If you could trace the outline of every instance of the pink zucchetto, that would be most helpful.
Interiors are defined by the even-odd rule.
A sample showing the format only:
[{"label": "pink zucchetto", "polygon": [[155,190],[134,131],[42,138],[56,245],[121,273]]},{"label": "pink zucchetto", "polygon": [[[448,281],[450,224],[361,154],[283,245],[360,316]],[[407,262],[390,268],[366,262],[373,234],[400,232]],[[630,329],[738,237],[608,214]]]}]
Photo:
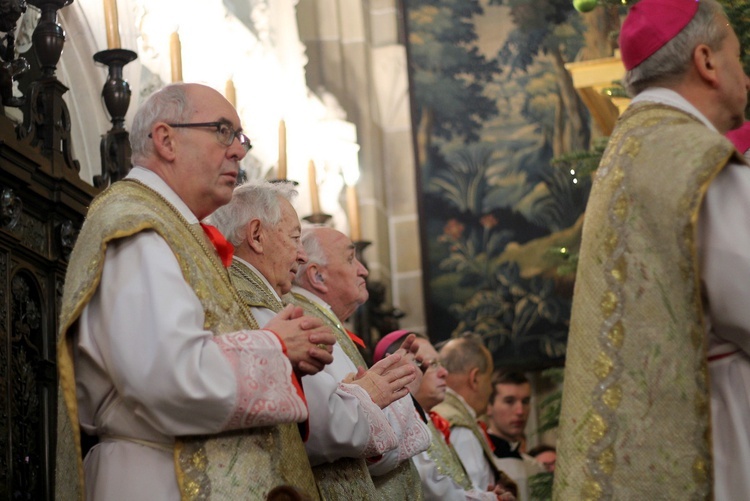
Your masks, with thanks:
[{"label": "pink zucchetto", "polygon": [[384,336],[377,344],[373,353],[373,363],[376,363],[385,357],[387,349],[394,343],[404,338],[413,331],[406,330],[396,330]]},{"label": "pink zucchetto", "polygon": [[726,133],[726,137],[733,143],[738,151],[743,154],[750,149],[750,121],[746,121],[742,126]]},{"label": "pink zucchetto", "polygon": [[622,60],[627,71],[633,69],[657,51],[678,34],[693,18],[698,9],[698,0],[641,0],[631,8],[621,28],[619,39],[619,44]]}]

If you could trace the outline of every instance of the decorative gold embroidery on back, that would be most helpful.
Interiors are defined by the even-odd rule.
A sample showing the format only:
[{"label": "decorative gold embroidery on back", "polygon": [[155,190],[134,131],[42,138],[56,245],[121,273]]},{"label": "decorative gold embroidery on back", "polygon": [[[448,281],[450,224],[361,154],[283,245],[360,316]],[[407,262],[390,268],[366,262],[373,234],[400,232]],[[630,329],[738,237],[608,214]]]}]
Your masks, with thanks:
[{"label": "decorative gold embroidery on back", "polygon": [[339,320],[332,312],[301,294],[292,293],[290,299],[308,313],[323,320],[330,326],[334,328],[334,333],[337,339],[337,342],[352,362],[358,367],[367,367],[363,357]]},{"label": "decorative gold embroidery on back", "polygon": [[381,500],[418,501],[423,499],[421,483],[418,473],[414,464],[411,460],[405,460],[389,473],[372,478]]},{"label": "decorative gold embroidery on back", "polygon": [[246,266],[242,263],[235,260],[229,268],[230,275],[245,305],[249,307],[261,307],[266,308],[277,313],[283,309],[284,305],[276,297],[263,280],[251,269]]},{"label": "decorative gold embroidery on back", "polygon": [[[579,438],[566,447],[570,462],[563,458],[554,499],[626,499],[624,493],[669,492],[687,499],[707,499],[711,494],[710,430],[704,425],[710,418],[701,305],[695,248],[696,223],[701,200],[710,181],[734,152],[728,142],[709,133],[691,116],[662,105],[642,104],[633,106],[620,120],[597,172],[583,231],[590,225],[587,250],[593,271],[580,268],[575,294],[585,298],[571,320],[581,337],[570,336],[579,358],[565,385],[572,408],[563,403],[562,431]],[[694,147],[685,151],[683,169],[668,187],[660,163],[643,161],[642,145],[649,144],[649,153],[660,130],[683,123]],[[660,443],[651,424],[662,423],[663,393],[670,388],[680,397],[684,431],[663,429],[660,436],[675,432],[675,437],[687,439],[669,456],[673,443]],[[647,478],[649,469],[662,476],[679,463],[682,481]],[[638,457],[640,445],[659,444],[665,455],[651,458]],[[666,350],[672,346],[692,346],[692,353],[680,349],[681,357],[669,357]],[[643,229],[657,236],[648,240],[638,239]],[[590,343],[591,325],[597,325],[595,343]],[[694,485],[684,477],[688,467],[692,469]],[[694,406],[694,416],[685,408],[685,404]],[[675,221],[672,228],[659,222]],[[574,381],[585,372],[582,384]],[[635,305],[642,316],[632,314]],[[701,151],[700,142],[711,147]],[[628,357],[626,372],[622,356]],[[629,199],[636,192],[640,199]]]},{"label": "decorative gold embroidery on back", "polygon": [[452,446],[448,445],[445,441],[442,433],[437,430],[431,420],[428,424],[432,437],[431,443],[427,451],[427,455],[432,459],[438,472],[453,479],[459,485],[466,490],[472,489],[472,484],[458,456]]},{"label": "decorative gold embroidery on back", "polygon": [[[156,230],[167,242],[174,252],[186,280],[196,292],[204,307],[205,327],[218,335],[243,329],[257,329],[257,324],[231,284],[227,273],[198,225],[190,225],[163,197],[141,183],[133,180],[124,180],[113,185],[94,200],[81,233],[83,241],[104,242],[101,247],[78,245],[68,270],[84,270],[79,277],[72,276],[63,301],[62,316],[63,334],[67,331],[96,289],[101,272],[103,254],[109,241],[130,236],[144,230]],[[212,492],[221,492],[232,498],[245,498],[250,487],[260,499],[274,485],[285,484],[295,485],[317,500],[317,492],[311,470],[295,423],[280,426],[245,430],[207,437],[177,438],[175,449],[175,463],[178,482],[184,499],[208,499]],[[245,468],[249,461],[255,465],[241,479],[235,474],[221,476],[235,464],[244,463],[236,468]],[[274,449],[263,448],[270,443],[278,444]],[[62,347],[69,340],[63,335],[61,339]],[[212,454],[207,453],[206,445],[211,445]],[[75,401],[68,406],[75,410]],[[203,255],[206,259],[195,259]]]}]

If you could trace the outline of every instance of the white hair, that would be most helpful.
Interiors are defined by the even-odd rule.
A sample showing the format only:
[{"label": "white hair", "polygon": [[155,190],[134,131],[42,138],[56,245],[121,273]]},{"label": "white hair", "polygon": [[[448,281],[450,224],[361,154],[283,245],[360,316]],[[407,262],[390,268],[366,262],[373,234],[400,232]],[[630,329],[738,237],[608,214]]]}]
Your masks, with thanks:
[{"label": "white hair", "polygon": [[327,257],[320,242],[317,228],[303,228],[301,235],[301,243],[308,258],[307,262],[300,265],[296,274],[294,281],[294,285],[303,286],[301,278],[305,276],[306,271],[311,264],[325,266],[327,263]]},{"label": "white hair", "polygon": [[154,153],[153,143],[148,137],[154,124],[158,122],[179,123],[188,121],[194,112],[186,91],[187,85],[183,83],[174,83],[167,86],[151,94],[136,112],[129,136],[132,150],[132,160],[135,165],[141,163]]},{"label": "white hair", "polygon": [[281,211],[280,198],[291,202],[298,193],[292,182],[249,181],[235,188],[231,201],[218,209],[208,218],[208,223],[215,225],[227,239],[235,246],[239,246],[246,238],[246,226],[249,221],[256,218],[264,225],[273,226],[279,223],[281,219]]}]

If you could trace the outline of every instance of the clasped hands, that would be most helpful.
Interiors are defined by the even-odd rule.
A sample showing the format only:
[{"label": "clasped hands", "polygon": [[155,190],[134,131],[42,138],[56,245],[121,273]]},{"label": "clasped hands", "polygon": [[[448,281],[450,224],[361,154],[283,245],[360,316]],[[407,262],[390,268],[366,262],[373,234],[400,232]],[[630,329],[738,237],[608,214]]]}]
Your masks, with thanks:
[{"label": "clasped hands", "polygon": [[317,318],[305,315],[302,309],[293,305],[288,305],[263,327],[273,332],[282,340],[286,347],[286,354],[296,372],[300,375],[316,374],[326,365],[333,361],[332,350],[336,340],[335,336],[330,327],[324,325],[323,321]]},{"label": "clasped hands", "polygon": [[357,384],[367,391],[373,402],[382,409],[411,392],[415,392],[419,386],[422,374],[415,363],[419,360],[416,357],[417,346],[413,343],[417,337],[411,334],[404,341],[401,346],[394,354],[387,356],[372,366],[368,371],[359,366],[357,373],[350,374],[342,381],[346,383]]}]

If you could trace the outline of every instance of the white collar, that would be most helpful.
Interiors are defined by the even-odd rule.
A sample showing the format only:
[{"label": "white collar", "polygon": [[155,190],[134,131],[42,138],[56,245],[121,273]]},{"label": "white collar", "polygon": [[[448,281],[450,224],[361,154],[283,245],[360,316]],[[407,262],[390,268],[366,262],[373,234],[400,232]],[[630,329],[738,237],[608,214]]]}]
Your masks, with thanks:
[{"label": "white collar", "polygon": [[200,222],[184,202],[164,180],[156,173],[142,166],[134,166],[127,175],[125,179],[129,178],[137,180],[158,193],[166,199],[169,203],[175,207],[182,216],[186,219],[189,224],[194,224]]},{"label": "white collar", "polygon": [[691,103],[680,94],[670,89],[658,87],[653,87],[645,90],[638,94],[631,102],[631,104],[648,101],[663,104],[674,107],[690,114],[697,118],[709,128],[714,131],[718,132],[715,126]]},{"label": "white collar", "polygon": [[301,295],[305,297],[311,301],[321,306],[330,311],[333,316],[339,318],[334,314],[330,305],[318,296],[311,292],[299,286],[294,285],[291,292]]},{"label": "white collar", "polygon": [[468,404],[462,396],[450,388],[446,388],[446,392],[450,393],[458,399],[465,407],[472,417],[473,419],[477,419],[477,415],[474,409],[470,406]]}]

